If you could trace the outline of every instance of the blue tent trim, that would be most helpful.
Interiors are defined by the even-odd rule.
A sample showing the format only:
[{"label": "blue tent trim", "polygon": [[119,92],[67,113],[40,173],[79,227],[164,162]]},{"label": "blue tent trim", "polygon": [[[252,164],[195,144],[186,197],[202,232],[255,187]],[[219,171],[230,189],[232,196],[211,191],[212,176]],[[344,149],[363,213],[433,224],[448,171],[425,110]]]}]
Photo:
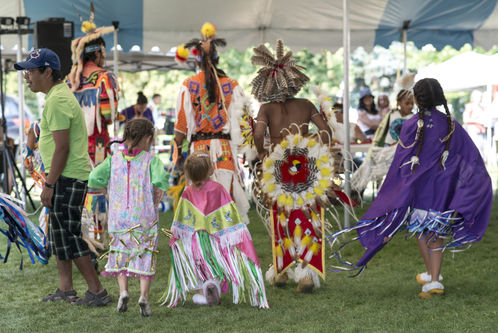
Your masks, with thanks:
[{"label": "blue tent trim", "polygon": [[379,23],[375,38],[375,44],[388,48],[393,40],[401,40],[401,28],[406,20],[411,21],[407,31],[407,40],[413,42],[419,48],[425,46],[428,40],[438,50],[450,45],[457,49],[468,43],[474,46],[474,31],[479,29],[490,16],[497,4],[498,0],[421,0],[417,1],[405,0],[389,0]]}]

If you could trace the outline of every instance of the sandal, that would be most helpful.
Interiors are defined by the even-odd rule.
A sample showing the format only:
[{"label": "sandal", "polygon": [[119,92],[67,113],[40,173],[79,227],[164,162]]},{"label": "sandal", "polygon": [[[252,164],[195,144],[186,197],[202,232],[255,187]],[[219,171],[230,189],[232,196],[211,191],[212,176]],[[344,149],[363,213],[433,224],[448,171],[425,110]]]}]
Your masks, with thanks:
[{"label": "sandal", "polygon": [[107,292],[104,288],[104,290],[98,294],[91,293],[91,292],[87,290],[84,297],[79,299],[72,303],[73,304],[77,305],[96,306],[104,306],[111,302],[112,299],[110,295],[109,296]]},{"label": "sandal", "polygon": [[79,298],[77,298],[77,294],[75,290],[66,291],[62,291],[58,287],[55,292],[56,293],[49,294],[40,300],[43,302],[48,302],[67,301],[72,301]]}]

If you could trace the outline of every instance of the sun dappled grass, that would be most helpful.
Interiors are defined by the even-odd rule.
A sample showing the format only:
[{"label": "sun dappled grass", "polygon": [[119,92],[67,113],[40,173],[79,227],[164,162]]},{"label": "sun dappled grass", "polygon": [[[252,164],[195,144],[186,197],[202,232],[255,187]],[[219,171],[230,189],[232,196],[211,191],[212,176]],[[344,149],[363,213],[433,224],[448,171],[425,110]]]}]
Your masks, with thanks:
[{"label": "sun dappled grass", "polygon": [[[363,332],[426,332],[492,332],[498,329],[497,255],[498,251],[498,209],[495,202],[488,230],[482,241],[465,252],[454,254],[446,253],[442,271],[446,293],[443,297],[424,300],[417,298],[420,289],[415,280],[415,275],[425,270],[414,239],[405,240],[399,235],[371,261],[367,270],[357,278],[348,278],[346,273],[328,272],[322,287],[310,295],[296,294],[294,282],[281,289],[266,285],[271,310],[256,309],[246,304],[233,305],[228,295],[223,295],[221,307],[198,308],[190,300],[174,309],[152,305],[153,316],[149,318],[141,318],[137,304],[139,293],[138,280],[130,279],[130,307],[127,313],[117,313],[115,309],[119,291],[116,280],[111,278],[102,278],[103,284],[114,298],[109,306],[102,308],[75,307],[67,303],[40,303],[39,299],[56,289],[58,281],[55,262],[52,258],[48,265],[31,264],[24,250],[24,269],[19,271],[20,255],[16,248],[12,248],[8,263],[0,265],[0,331],[70,332],[74,331],[97,332],[162,332],[167,331],[190,332],[217,332],[222,331],[239,332],[280,331]],[[156,303],[166,287],[169,269],[168,240],[164,235],[160,235],[157,275],[151,286],[151,300]],[[264,272],[271,261],[271,252],[268,236],[255,211],[251,209],[249,226]],[[74,267],[75,288],[81,296],[87,287]],[[172,212],[161,215],[161,225],[168,228],[171,224]],[[5,237],[0,237],[0,254],[5,255],[6,243]]]}]

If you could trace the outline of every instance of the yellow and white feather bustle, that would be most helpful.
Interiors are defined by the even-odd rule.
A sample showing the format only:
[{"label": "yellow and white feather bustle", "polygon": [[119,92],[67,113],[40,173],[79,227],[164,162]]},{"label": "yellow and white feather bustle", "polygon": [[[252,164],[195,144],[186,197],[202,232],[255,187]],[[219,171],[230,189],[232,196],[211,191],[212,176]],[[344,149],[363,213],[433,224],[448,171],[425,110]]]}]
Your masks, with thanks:
[{"label": "yellow and white feather bustle", "polygon": [[[253,115],[251,109],[251,103],[250,99],[245,96],[241,96],[233,101],[234,108],[233,109],[234,113],[233,117],[239,125],[240,129],[240,136],[236,136],[242,140],[236,142],[239,148],[238,151],[239,153],[244,155],[246,160],[250,162],[257,158],[257,151],[255,146],[253,133],[254,127],[254,120]],[[237,135],[238,130],[234,128],[234,135]]]},{"label": "yellow and white feather bustle", "polygon": [[342,184],[330,146],[322,142],[319,135],[302,136],[296,124],[296,134],[289,133],[280,144],[273,147],[270,153],[262,163],[252,192],[258,208],[258,212],[264,221],[272,239],[273,266],[269,269],[275,271],[265,276],[276,280],[290,268],[293,262],[299,263],[301,269],[298,274],[301,278],[306,275],[310,275],[314,281],[318,278],[314,273],[324,278],[324,235],[332,230],[331,220],[338,222],[337,213],[328,198],[337,198],[336,192],[341,190],[338,184]]}]

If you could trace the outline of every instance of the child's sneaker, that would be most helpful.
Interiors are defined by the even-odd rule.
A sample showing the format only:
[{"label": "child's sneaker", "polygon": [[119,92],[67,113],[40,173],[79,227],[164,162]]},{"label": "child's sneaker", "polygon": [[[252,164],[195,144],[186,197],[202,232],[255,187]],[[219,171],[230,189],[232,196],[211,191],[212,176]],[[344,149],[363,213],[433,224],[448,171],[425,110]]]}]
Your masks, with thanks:
[{"label": "child's sneaker", "polygon": [[[422,272],[424,273],[417,274],[416,278],[417,282],[421,285],[431,282],[432,279],[430,274],[426,273],[428,272]],[[439,281],[442,281],[443,279],[442,275],[439,275]]]},{"label": "child's sneaker", "polygon": [[146,317],[151,316],[151,310],[148,301],[144,296],[140,296],[138,303],[140,308],[140,312],[142,316]]},{"label": "child's sneaker", "polygon": [[220,300],[220,296],[221,290],[219,282],[215,280],[207,280],[203,285],[203,292],[206,299],[208,305],[212,306],[213,305],[219,305]]},{"label": "child's sneaker", "polygon": [[424,298],[431,298],[433,294],[434,295],[440,295],[444,294],[444,286],[439,282],[435,281],[433,282],[427,283],[422,287],[422,291],[423,292],[419,293],[419,297]]},{"label": "child's sneaker", "polygon": [[205,296],[200,294],[195,294],[193,297],[193,303],[199,305],[207,305],[207,301]]},{"label": "child's sneaker", "polygon": [[127,291],[124,291],[120,293],[120,295],[117,306],[117,311],[119,312],[123,312],[127,311],[129,298],[129,295]]}]

